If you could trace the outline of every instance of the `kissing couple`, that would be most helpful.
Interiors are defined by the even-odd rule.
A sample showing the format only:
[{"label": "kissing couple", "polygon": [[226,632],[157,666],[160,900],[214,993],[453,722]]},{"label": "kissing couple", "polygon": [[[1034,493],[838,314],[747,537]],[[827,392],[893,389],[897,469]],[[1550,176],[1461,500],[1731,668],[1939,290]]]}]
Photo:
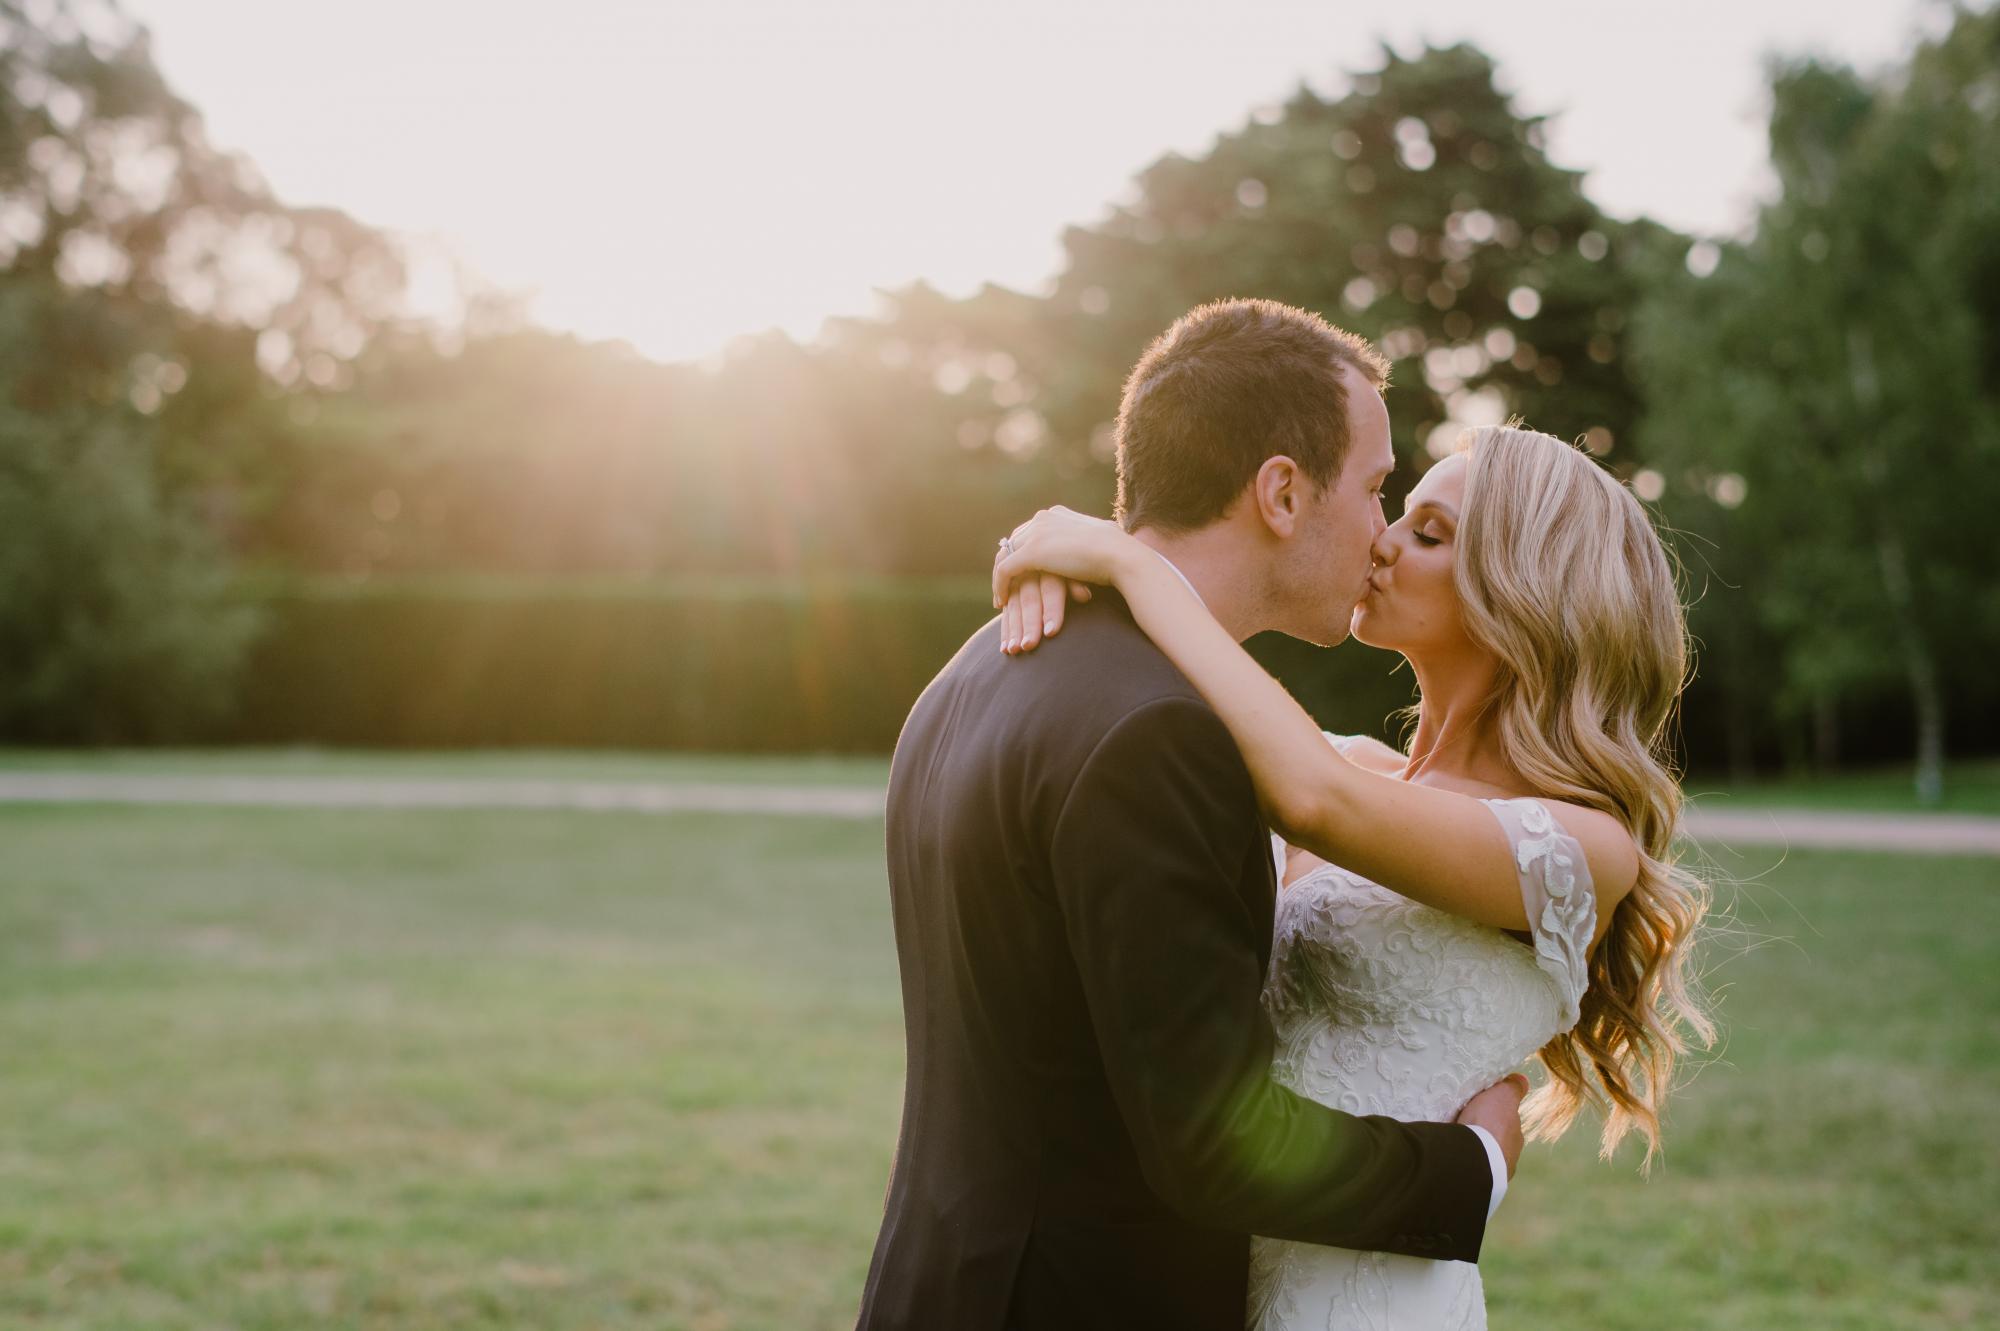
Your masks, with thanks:
[{"label": "kissing couple", "polygon": [[[888,794],[887,859],[907,1037],[907,1079],[898,1149],[859,1317],[861,1329],[1232,1328],[1437,1331],[1485,1326],[1480,1247],[1527,1136],[1557,1137],[1587,1103],[1604,1110],[1604,1153],[1637,1129],[1653,1156],[1676,1055],[1713,1037],[1688,964],[1708,889],[1674,858],[1681,799],[1665,731],[1688,665],[1684,615],[1668,554],[1636,497],[1577,447],[1516,427],[1477,428],[1424,474],[1391,524],[1381,494],[1394,465],[1379,352],[1306,310],[1235,299],[1192,310],[1152,343],[1126,381],[1117,424],[1118,520],[1045,509],[1003,541],[992,575],[998,617],[973,635],[916,702],[896,746]],[[1407,658],[1421,692],[1407,753],[1368,737],[1327,734],[1238,644],[1269,629],[1324,646],[1352,637]]]}]

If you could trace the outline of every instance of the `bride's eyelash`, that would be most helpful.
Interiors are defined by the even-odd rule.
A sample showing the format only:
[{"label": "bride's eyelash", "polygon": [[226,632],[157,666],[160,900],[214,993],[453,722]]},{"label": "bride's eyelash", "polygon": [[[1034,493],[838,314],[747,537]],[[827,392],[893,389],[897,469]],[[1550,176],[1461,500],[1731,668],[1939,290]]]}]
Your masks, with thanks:
[{"label": "bride's eyelash", "polygon": [[1440,538],[1436,538],[1413,532],[1412,534],[1415,539],[1426,546],[1435,546],[1442,543]]}]

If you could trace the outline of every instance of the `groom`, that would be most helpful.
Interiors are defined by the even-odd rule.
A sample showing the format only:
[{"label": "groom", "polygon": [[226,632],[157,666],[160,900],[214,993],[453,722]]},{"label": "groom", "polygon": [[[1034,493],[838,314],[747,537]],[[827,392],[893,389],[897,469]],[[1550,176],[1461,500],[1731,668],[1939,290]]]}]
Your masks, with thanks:
[{"label": "groom", "polygon": [[[1506,1082],[1477,1096],[1454,1125],[1351,1116],[1297,1096],[1270,1080],[1273,1034],[1259,1003],[1272,935],[1275,865],[1245,764],[1218,717],[1138,628],[1115,593],[1101,589],[1045,648],[1024,657],[1003,656],[999,619],[973,636],[917,701],[897,745],[888,795],[887,856],[907,1034],[907,1077],[900,1142],[859,1318],[861,1329],[1226,1328],[1244,1324],[1249,1234],[1471,1262],[1520,1149],[1517,1088]],[[1152,343],[1127,380],[1118,423],[1118,503],[1121,522],[1173,564],[1238,640],[1272,629],[1323,645],[1340,642],[1371,569],[1370,545],[1383,527],[1378,488],[1394,463],[1380,390],[1387,366],[1370,345],[1304,310],[1242,299],[1197,308]]]}]

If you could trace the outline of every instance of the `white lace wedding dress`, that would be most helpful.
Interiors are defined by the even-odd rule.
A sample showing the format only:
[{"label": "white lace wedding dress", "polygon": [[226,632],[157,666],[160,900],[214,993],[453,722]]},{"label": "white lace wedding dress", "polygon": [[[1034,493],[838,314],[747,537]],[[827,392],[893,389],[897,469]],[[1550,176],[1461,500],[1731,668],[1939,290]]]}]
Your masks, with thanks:
[{"label": "white lace wedding dress", "polygon": [[[1335,865],[1318,866],[1279,893],[1264,1004],[1277,1033],[1273,1078],[1304,1097],[1351,1113],[1448,1122],[1470,1096],[1514,1070],[1553,1036],[1574,1026],[1587,980],[1586,953],[1596,927],[1596,899],[1582,849],[1539,799],[1484,799],[1512,845],[1534,944],[1422,905]],[[1252,1240],[1249,1325],[1262,1331],[1453,1331],[1487,1326],[1479,1268],[1472,1264],[1348,1250],[1260,1237]],[[1343,750],[1357,737],[1328,735]],[[1273,838],[1282,876],[1284,843]]]}]

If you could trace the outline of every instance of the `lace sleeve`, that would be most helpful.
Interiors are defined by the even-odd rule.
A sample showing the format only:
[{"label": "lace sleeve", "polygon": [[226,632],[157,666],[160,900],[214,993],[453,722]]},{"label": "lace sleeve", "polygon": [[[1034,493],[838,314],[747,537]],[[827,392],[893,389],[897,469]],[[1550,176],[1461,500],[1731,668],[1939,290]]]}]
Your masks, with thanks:
[{"label": "lace sleeve", "polygon": [[1554,983],[1563,1005],[1565,1031],[1578,1021],[1580,1001],[1588,985],[1588,949],[1597,927],[1596,895],[1583,849],[1563,828],[1543,803],[1530,797],[1504,800],[1482,800],[1499,819],[1512,847],[1538,966]]}]

